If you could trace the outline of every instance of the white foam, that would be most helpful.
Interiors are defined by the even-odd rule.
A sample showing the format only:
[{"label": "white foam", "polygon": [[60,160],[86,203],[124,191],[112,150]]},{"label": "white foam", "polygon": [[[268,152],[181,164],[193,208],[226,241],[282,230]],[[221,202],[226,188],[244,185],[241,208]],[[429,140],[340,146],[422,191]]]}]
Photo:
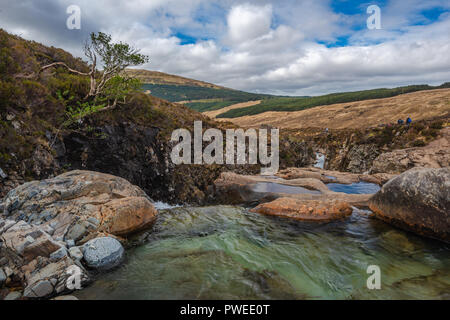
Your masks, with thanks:
[{"label": "white foam", "polygon": [[158,210],[172,209],[173,208],[181,207],[181,205],[170,205],[170,204],[159,201],[155,202],[153,202],[154,207]]}]

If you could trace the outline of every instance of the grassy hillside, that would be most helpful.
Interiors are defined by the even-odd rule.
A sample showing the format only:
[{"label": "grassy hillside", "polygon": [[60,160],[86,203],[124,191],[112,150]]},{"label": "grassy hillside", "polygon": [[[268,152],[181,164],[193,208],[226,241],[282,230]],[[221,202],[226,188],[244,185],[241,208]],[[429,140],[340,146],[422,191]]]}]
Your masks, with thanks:
[{"label": "grassy hillside", "polygon": [[180,76],[168,74],[160,72],[140,69],[128,69],[124,72],[132,77],[139,79],[143,83],[149,84],[170,85],[180,85],[201,87],[206,88],[219,89],[223,89],[225,88],[210,83],[182,77]]},{"label": "grassy hillside", "polygon": [[[89,77],[71,74],[64,68],[49,69],[35,77],[29,77],[32,73],[37,73],[42,66],[55,62],[63,62],[73,69],[88,72],[89,68],[81,59],[75,58],[70,54],[62,49],[48,47],[33,41],[28,41],[10,34],[0,29],[0,168],[7,172],[9,167],[13,171],[17,171],[16,166],[21,165],[22,161],[29,161],[35,153],[38,147],[52,152],[48,138],[56,134],[63,135],[84,130],[86,126],[74,124],[70,127],[61,126],[68,118],[68,108],[83,100],[89,90]],[[211,122],[208,118],[184,106],[173,104],[155,97],[139,92],[134,92],[130,96],[126,105],[122,105],[116,109],[95,114],[87,118],[85,122],[106,123],[113,124],[123,122],[128,122],[138,125],[159,127],[162,140],[173,130],[180,127],[191,126],[196,119],[202,119],[206,124]],[[31,162],[23,168],[31,167]]]},{"label": "grassy hillside", "polygon": [[227,106],[241,102],[252,101],[270,98],[272,96],[266,95],[261,95],[223,88],[210,88],[198,86],[186,85],[156,84],[144,84],[143,88],[146,92],[148,89],[153,96],[173,102],[187,101],[186,105],[190,108],[200,112],[220,109]]},{"label": "grassy hillside", "polygon": [[231,89],[205,82],[160,72],[137,69],[127,69],[126,72],[129,75],[139,79],[143,84],[143,90],[148,92],[154,96],[172,102],[182,103],[194,110],[202,112],[217,110],[238,103],[272,98],[273,96],[270,95],[250,93]]},{"label": "grassy hillside", "polygon": [[392,97],[413,92],[443,88],[450,88],[450,81],[440,86],[435,87],[427,85],[416,85],[387,89],[379,89],[351,92],[337,93],[320,96],[303,98],[286,98],[286,97],[263,100],[260,104],[249,107],[230,110],[217,116],[217,118],[236,118],[246,116],[255,115],[270,111],[286,111],[290,112],[295,111],[299,111],[319,106],[353,102]]},{"label": "grassy hillside", "polygon": [[[382,125],[397,123],[398,119],[406,120],[407,117],[411,117],[413,122],[443,117],[450,117],[450,89],[436,89],[419,91],[388,98],[367,100],[320,106],[299,111],[279,112],[272,111],[254,115],[230,119],[223,118],[218,120],[226,121],[230,121],[239,126],[256,128],[265,125],[269,125],[280,128],[301,129],[312,127],[320,128],[339,129],[353,128],[360,129]],[[220,110],[214,113],[210,112],[204,114],[214,117]]]}]

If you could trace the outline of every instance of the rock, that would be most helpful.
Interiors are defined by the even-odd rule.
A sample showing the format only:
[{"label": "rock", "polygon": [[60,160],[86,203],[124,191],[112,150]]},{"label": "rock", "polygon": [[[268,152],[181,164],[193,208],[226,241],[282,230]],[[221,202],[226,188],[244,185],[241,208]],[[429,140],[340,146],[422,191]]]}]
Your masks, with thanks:
[{"label": "rock", "polygon": [[59,260],[67,256],[68,254],[67,250],[66,248],[62,246],[61,248],[51,254],[50,255],[50,261],[54,262]]},{"label": "rock", "polygon": [[423,147],[419,147],[396,150],[379,155],[373,162],[370,172],[373,173],[401,173],[412,168],[444,168],[450,166],[450,126],[441,130],[441,137],[434,141]]},{"label": "rock", "polygon": [[10,228],[16,224],[16,222],[12,220],[4,220],[2,221],[4,222],[0,221],[0,235],[7,231]]},{"label": "rock", "polygon": [[[221,174],[220,178],[215,181],[212,193],[216,202],[235,205],[245,203],[249,204],[269,202],[279,198],[291,198],[303,201],[309,201],[313,200],[321,202],[327,202],[335,200],[359,207],[367,207],[371,194],[353,194],[337,193],[328,189],[324,182],[346,181],[349,183],[360,181],[360,175],[353,174],[332,172],[314,168],[299,169],[295,168],[290,168],[280,173],[281,177],[244,176],[228,172]],[[281,186],[300,187],[298,193],[260,192],[255,188],[259,183],[264,183],[277,184]],[[337,176],[335,181],[325,174],[325,172]],[[279,188],[277,190],[284,190]]]},{"label": "rock", "polygon": [[70,257],[75,260],[77,261],[81,261],[79,260],[83,259],[83,254],[80,248],[81,247],[71,247],[69,250]]},{"label": "rock", "polygon": [[52,293],[54,289],[53,286],[50,281],[46,280],[42,280],[44,281],[40,281],[32,286],[27,287],[24,292],[24,297],[31,298],[40,298],[48,296]]},{"label": "rock", "polygon": [[89,233],[86,227],[82,224],[77,223],[68,231],[65,237],[66,241],[68,240],[72,240],[75,242],[79,241],[80,240]]},{"label": "rock", "polygon": [[353,210],[347,202],[333,201],[300,200],[291,198],[279,198],[272,202],[263,204],[249,211],[263,214],[289,218],[306,221],[328,221],[345,218],[351,215]]},{"label": "rock", "polygon": [[119,236],[125,236],[142,230],[147,228],[155,222],[157,214],[156,210],[148,200],[142,197],[130,197],[125,199],[119,199],[113,200],[104,205],[101,212],[103,217],[101,226],[98,230]]},{"label": "rock", "polygon": [[74,240],[75,244],[85,242],[101,232],[105,232],[119,236],[126,236],[148,227],[156,220],[157,212],[144,192],[124,179],[106,174],[87,171],[72,171],[51,179],[30,182],[11,190],[3,200],[6,215],[12,220],[22,220],[34,225],[40,225],[42,230],[52,230],[52,236],[57,240]]},{"label": "rock", "polygon": [[66,256],[56,262],[52,262],[48,259],[43,258],[39,258],[33,261],[28,265],[23,267],[22,270],[24,273],[26,286],[24,292],[24,297],[35,298],[44,298],[69,289],[66,286],[67,280],[70,276],[68,269],[76,267],[80,272],[80,283],[86,283],[89,279],[85,270],[76,265],[73,260]]},{"label": "rock", "polygon": [[22,296],[21,292],[15,291],[13,291],[9,293],[4,299],[6,301],[11,301],[20,299]]},{"label": "rock", "polygon": [[10,228],[0,236],[0,238],[3,242],[6,248],[7,248],[20,257],[24,258],[25,262],[29,262],[39,256],[44,257],[48,257],[55,251],[60,249],[60,245],[53,240],[51,236],[42,231],[37,226],[32,226],[23,221],[20,221]]},{"label": "rock", "polygon": [[75,241],[71,239],[67,239],[69,240],[66,240],[66,244],[68,248],[71,248],[75,246]]},{"label": "rock", "polygon": [[374,212],[376,217],[403,229],[414,232],[420,235],[426,236],[442,240],[446,242],[450,242],[450,168],[438,169],[419,169],[415,168],[404,173],[386,183],[378,193],[372,197],[369,203],[370,209]]},{"label": "rock", "polygon": [[99,270],[104,271],[111,269],[119,265],[122,261],[124,253],[124,249],[119,241],[111,237],[103,237],[91,240],[85,244],[82,248],[84,259],[87,265],[91,268]]},{"label": "rock", "polygon": [[75,301],[80,300],[74,296],[66,295],[64,296],[60,296],[52,299],[52,300],[61,301]]},{"label": "rock", "polygon": [[7,264],[8,263],[8,259],[5,257],[1,257],[0,260],[0,267],[1,267]]},{"label": "rock", "polygon": [[7,277],[4,271],[0,268],[0,289],[6,281],[7,279]]},{"label": "rock", "polygon": [[0,176],[2,179],[6,179],[8,176],[0,167]]}]

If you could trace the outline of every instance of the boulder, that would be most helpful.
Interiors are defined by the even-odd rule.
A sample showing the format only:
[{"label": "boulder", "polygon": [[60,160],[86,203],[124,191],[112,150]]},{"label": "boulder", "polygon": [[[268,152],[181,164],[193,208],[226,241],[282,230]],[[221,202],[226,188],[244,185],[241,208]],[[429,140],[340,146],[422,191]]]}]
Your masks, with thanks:
[{"label": "boulder", "polygon": [[119,241],[111,237],[104,237],[91,240],[84,244],[82,248],[84,259],[88,267],[98,270],[102,271],[106,271],[118,266],[122,262],[124,254],[124,249]]},{"label": "boulder", "polygon": [[416,169],[410,170],[391,180],[383,186],[381,190],[370,199],[369,206],[377,218],[401,228],[425,236],[450,242],[450,168],[436,169]]},{"label": "boulder", "polygon": [[[51,179],[29,182],[10,191],[0,204],[4,209],[4,216],[11,220],[21,220],[33,225],[39,225],[42,229],[51,233],[54,239],[69,241],[73,240],[75,244],[82,244],[102,233],[108,233],[123,237],[149,227],[156,220],[157,212],[147,196],[140,188],[131,184],[124,179],[106,174],[87,171],[72,171]],[[5,227],[0,223],[0,230]]]},{"label": "boulder", "polygon": [[349,204],[345,202],[333,200],[326,201],[308,200],[302,200],[291,198],[279,198],[274,201],[260,205],[249,211],[264,214],[288,218],[305,221],[330,221],[345,218],[351,215],[353,210]]}]

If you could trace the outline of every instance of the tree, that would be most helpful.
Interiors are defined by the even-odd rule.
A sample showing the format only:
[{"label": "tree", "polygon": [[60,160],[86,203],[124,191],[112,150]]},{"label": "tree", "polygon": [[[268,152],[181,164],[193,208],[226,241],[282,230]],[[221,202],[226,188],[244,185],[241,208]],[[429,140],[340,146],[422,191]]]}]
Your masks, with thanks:
[{"label": "tree", "polygon": [[[127,67],[140,65],[149,61],[148,56],[140,54],[138,49],[136,49],[125,43],[113,43],[110,35],[99,32],[98,34],[92,33],[89,41],[85,43],[84,52],[91,65],[91,70],[89,74],[91,81],[90,91],[89,92],[88,97],[94,97],[96,98],[104,92],[105,87],[109,81],[120,75]],[[99,57],[103,66],[103,71],[99,79],[96,79],[96,68],[98,59]],[[115,81],[122,84],[125,82]]]},{"label": "tree", "polygon": [[[84,52],[89,61],[90,67],[90,71],[87,73],[72,69],[63,62],[56,62],[45,66],[41,68],[40,73],[50,68],[60,66],[64,67],[69,71],[76,74],[90,77],[90,89],[84,100],[95,102],[102,101],[108,101],[108,106],[102,109],[114,109],[121,98],[125,101],[126,95],[131,89],[136,88],[136,82],[126,76],[121,75],[126,68],[133,66],[137,66],[149,62],[148,56],[139,53],[139,50],[132,47],[128,44],[121,42],[113,44],[111,36],[101,32],[97,33],[91,33],[89,41],[85,42]],[[100,62],[104,69],[100,72],[97,71],[97,66]]]}]

